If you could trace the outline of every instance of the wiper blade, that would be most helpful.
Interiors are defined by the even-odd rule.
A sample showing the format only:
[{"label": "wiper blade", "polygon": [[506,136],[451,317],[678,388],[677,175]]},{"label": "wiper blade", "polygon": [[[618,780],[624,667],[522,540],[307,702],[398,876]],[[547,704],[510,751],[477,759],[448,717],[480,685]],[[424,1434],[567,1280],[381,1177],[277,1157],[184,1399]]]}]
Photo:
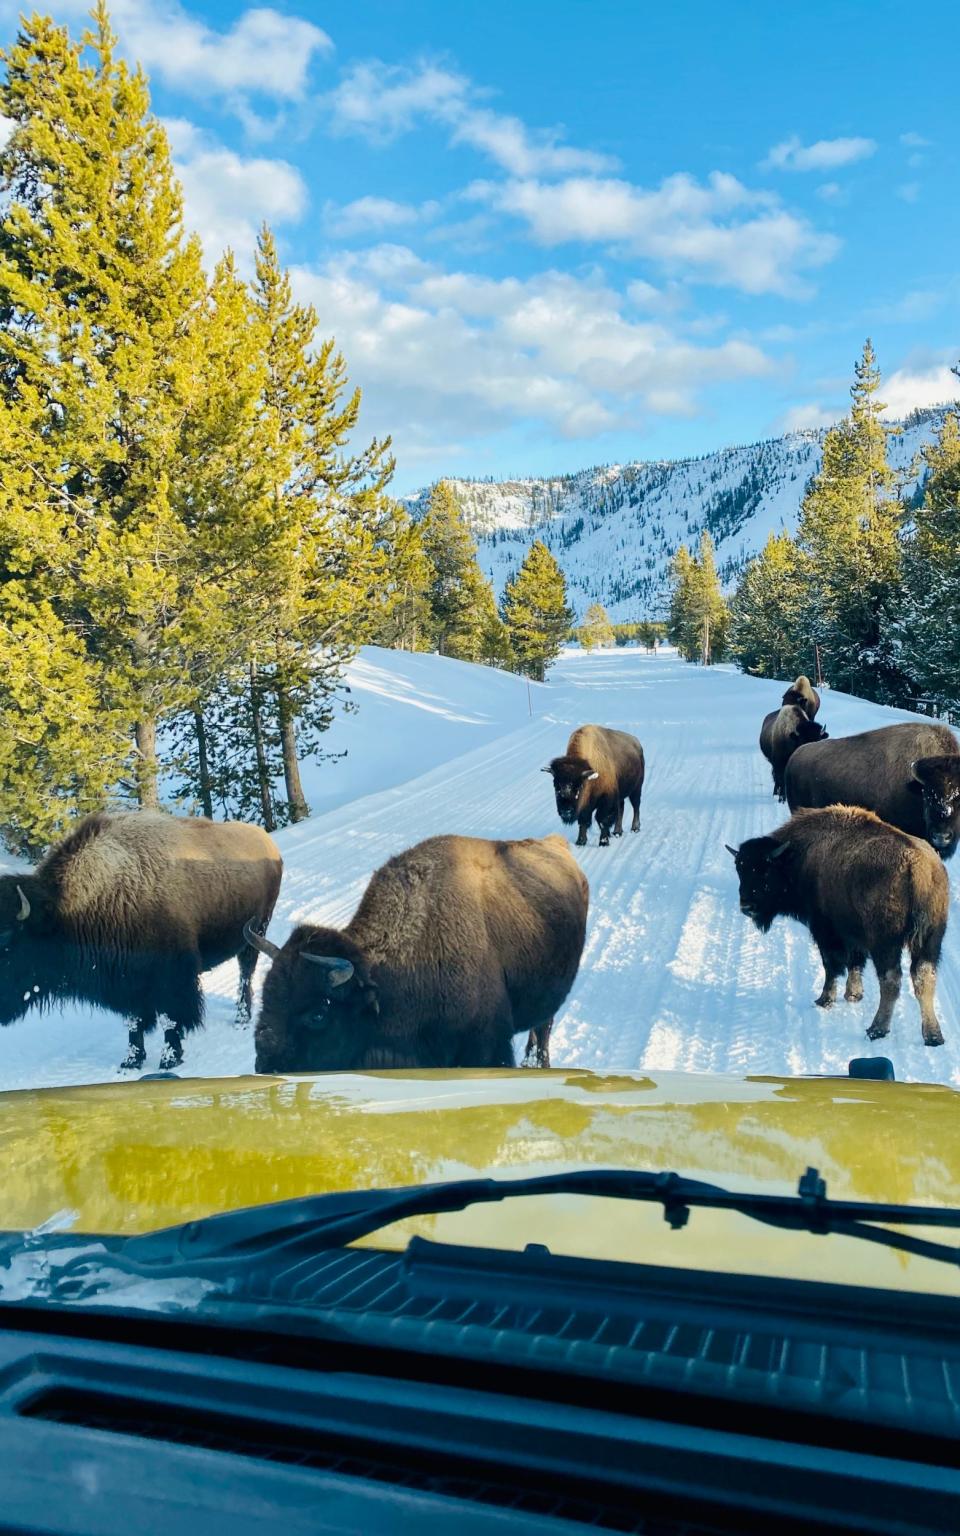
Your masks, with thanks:
[{"label": "wiper blade", "polygon": [[[774,1195],[730,1190],[669,1172],[634,1170],[582,1170],[518,1179],[485,1178],[454,1180],[424,1185],[308,1196],[208,1217],[126,1240],[97,1255],[96,1266],[149,1277],[240,1277],[242,1261],[265,1256],[286,1258],[344,1246],[405,1218],[465,1210],[474,1205],[562,1193],[661,1204],[666,1222],[675,1230],[685,1226],[693,1209],[727,1210],[780,1229],[849,1236],[960,1267],[960,1248],[897,1231],[885,1225],[960,1228],[960,1209],[831,1199],[817,1170],[809,1167],[800,1179],[796,1195]],[[59,1272],[62,1279],[94,1262],[92,1255],[80,1253]]]}]

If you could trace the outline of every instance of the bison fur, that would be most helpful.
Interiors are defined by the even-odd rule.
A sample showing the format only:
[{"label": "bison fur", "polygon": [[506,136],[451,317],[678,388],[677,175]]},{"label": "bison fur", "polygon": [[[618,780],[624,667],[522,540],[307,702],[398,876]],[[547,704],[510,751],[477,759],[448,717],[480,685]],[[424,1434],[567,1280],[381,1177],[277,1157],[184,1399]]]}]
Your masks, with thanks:
[{"label": "bison fur", "polygon": [[847,971],[845,999],[855,1003],[863,997],[862,970],[868,956],[872,961],[880,981],[880,1002],[867,1034],[873,1040],[887,1036],[901,984],[901,956],[905,946],[909,951],[912,984],[920,1009],[923,1040],[928,1047],[942,1044],[943,1038],[935,1009],[936,976],[949,907],[948,881],[942,863],[925,842],[910,836],[861,808],[835,805],[827,809],[801,810],[769,836],[751,838],[731,852],[739,877],[741,910],[765,933],[777,916],[791,917],[807,926],[820,952],[825,974],[818,1005],[828,1009],[834,1002],[838,977]]},{"label": "bison fur", "polygon": [[553,777],[557,812],[566,825],[578,824],[577,846],[587,845],[587,832],[595,814],[600,831],[599,846],[609,846],[610,835],[622,836],[624,803],[628,798],[633,809],[632,832],[639,831],[639,813],[645,770],[643,749],[637,738],[625,732],[594,725],[583,725],[571,734],[565,755],[553,759],[544,770]]}]

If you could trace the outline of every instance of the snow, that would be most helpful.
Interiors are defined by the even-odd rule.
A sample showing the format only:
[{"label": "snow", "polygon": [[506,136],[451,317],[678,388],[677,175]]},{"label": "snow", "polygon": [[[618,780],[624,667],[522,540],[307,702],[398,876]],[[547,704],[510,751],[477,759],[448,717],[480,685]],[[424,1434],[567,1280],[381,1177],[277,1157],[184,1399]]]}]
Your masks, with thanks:
[{"label": "snow", "polygon": [[[705,527],[713,534],[720,569],[731,581],[749,556],[760,550],[771,533],[795,530],[802,496],[810,476],[820,468],[824,431],[802,431],[750,445],[728,447],[696,459],[604,466],[557,478],[492,481],[449,481],[478,540],[479,561],[499,595],[507,579],[518,569],[533,538],[541,538],[550,547],[566,576],[570,600],[581,618],[590,603],[601,601],[616,622],[662,617],[666,599],[665,580],[670,560],[680,543],[695,543]],[[920,449],[937,436],[945,410],[933,407],[910,418],[888,439],[888,459],[906,496],[915,489]],[[428,490],[407,499],[416,510],[426,505]]]},{"label": "snow", "polygon": [[[764,936],[740,913],[734,865],[723,847],[773,828],[783,819],[757,741],[761,718],[778,703],[785,683],[750,679],[729,666],[705,670],[682,663],[672,652],[651,656],[637,650],[566,651],[545,685],[528,691],[525,680],[442,658],[369,650],[351,672],[359,709],[329,734],[331,750],[350,745],[347,760],[310,771],[310,792],[321,805],[325,775],[332,779],[325,812],[278,834],[286,872],[270,936],[280,943],[298,920],[338,924],[349,918],[373,870],[395,852],[427,836],[448,832],[489,837],[541,836],[559,830],[550,782],[539,770],[580,723],[597,722],[634,731],[644,744],[648,764],[640,831],[599,850],[595,827],[588,847],[577,852],[591,885],[591,911],[581,972],[553,1031],[554,1066],[751,1074],[845,1073],[851,1056],[890,1055],[898,1078],[960,1084],[960,918],[955,914],[946,940],[937,997],[947,1044],[934,1051],[922,1045],[917,1006],[906,982],[888,1039],[873,1046],[864,1035],[879,992],[872,970],[865,973],[866,1000],[824,1012],[813,1005],[822,977],[807,931],[782,919]],[[0,1084],[6,1088],[113,1080],[126,1045],[124,1023],[116,1016],[73,1007],[66,1013],[32,1014],[0,1032]],[[185,1041],[184,1075],[228,1075],[253,1070],[252,1029],[233,1024],[236,969],[232,963],[207,976],[207,1026]],[[834,737],[912,717],[827,690],[820,717]],[[149,1036],[146,1070],[156,1070],[162,1039]]]}]

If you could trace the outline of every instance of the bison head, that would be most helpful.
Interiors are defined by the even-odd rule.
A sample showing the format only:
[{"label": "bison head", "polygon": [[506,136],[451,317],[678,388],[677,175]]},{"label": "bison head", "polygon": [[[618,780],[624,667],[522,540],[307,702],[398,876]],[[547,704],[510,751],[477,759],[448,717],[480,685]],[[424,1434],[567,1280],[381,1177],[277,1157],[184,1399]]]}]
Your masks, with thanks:
[{"label": "bison head", "polygon": [[798,721],[792,736],[798,746],[825,739],[829,736],[826,728],[803,715]]},{"label": "bison head", "polygon": [[256,946],[274,952],[274,962],[264,984],[262,1005],[255,1032],[257,1072],[350,1070],[362,1058],[379,1013],[378,991],[363,955],[356,945],[336,930],[299,927],[280,951],[262,941]]},{"label": "bison head", "polygon": [[581,796],[587,783],[597,779],[599,775],[586,760],[572,755],[553,759],[542,771],[551,774],[553,779],[557,810],[561,820],[568,825],[573,824],[577,819]]},{"label": "bison head", "polygon": [[740,908],[762,932],[768,931],[775,917],[784,912],[787,906],[788,875],[784,856],[789,850],[789,843],[768,836],[748,839],[737,849],[725,845],[735,861],[740,887]]},{"label": "bison head", "polygon": [[56,956],[50,955],[42,962],[33,942],[47,931],[47,903],[36,880],[30,876],[5,876],[0,879],[0,1024],[7,1024],[21,1016],[29,1005],[46,996]]},{"label": "bison head", "polygon": [[914,762],[908,786],[910,791],[921,796],[925,837],[946,861],[955,851],[960,830],[960,756],[950,755],[924,757]]}]

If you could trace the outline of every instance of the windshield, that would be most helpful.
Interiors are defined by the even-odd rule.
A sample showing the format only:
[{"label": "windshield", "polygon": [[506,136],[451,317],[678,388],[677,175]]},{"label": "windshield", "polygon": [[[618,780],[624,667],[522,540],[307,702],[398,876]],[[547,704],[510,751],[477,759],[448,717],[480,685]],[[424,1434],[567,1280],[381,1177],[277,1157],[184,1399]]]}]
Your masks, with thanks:
[{"label": "windshield", "polygon": [[[844,1200],[960,1206],[960,926],[951,917],[960,823],[960,337],[942,324],[951,285],[929,253],[951,248],[953,211],[943,198],[949,63],[902,28],[830,11],[831,51],[857,65],[811,80],[795,16],[703,7],[582,7],[558,0],[547,31],[493,8],[481,36],[438,2],[420,5],[401,36],[390,6],[266,9],[176,6],[163,42],[134,6],[0,21],[0,1129],[6,1155],[0,1231],[140,1234],[233,1209],[341,1191],[603,1168],[678,1174],[752,1194],[793,1194],[809,1166]],[[413,1232],[458,1242],[892,1288],[951,1289],[954,1277],[916,1254],[755,1225],[737,1211],[708,1209],[674,1233],[658,1211],[566,1193],[418,1217],[362,1241],[403,1247]]]}]

